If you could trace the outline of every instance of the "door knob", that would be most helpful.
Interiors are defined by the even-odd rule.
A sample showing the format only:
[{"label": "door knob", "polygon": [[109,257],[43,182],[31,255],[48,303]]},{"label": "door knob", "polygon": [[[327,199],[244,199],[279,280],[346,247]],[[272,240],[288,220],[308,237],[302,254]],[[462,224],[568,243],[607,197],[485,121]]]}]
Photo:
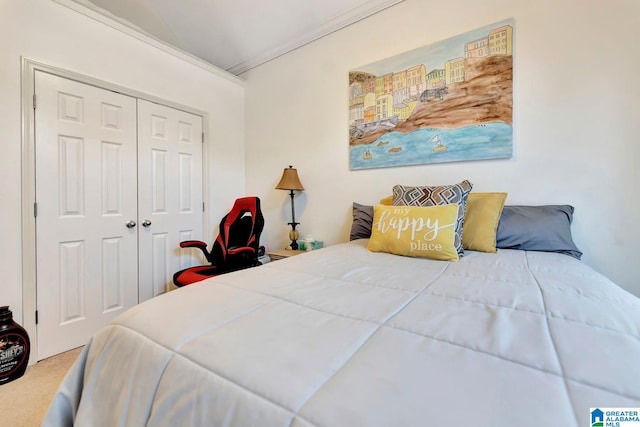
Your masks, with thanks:
[{"label": "door knob", "polygon": [[126,227],[128,228],[132,228],[136,226],[136,222],[132,220],[130,220],[130,221],[126,223]]},{"label": "door knob", "polygon": [[146,219],[142,222],[142,224],[144,227],[148,227],[153,223],[150,220]]}]

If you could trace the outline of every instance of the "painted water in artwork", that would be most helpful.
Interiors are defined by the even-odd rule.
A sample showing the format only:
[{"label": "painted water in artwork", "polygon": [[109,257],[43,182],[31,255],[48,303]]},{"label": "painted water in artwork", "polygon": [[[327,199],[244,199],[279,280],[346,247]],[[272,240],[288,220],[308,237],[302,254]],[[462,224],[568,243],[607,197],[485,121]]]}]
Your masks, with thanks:
[{"label": "painted water in artwork", "polygon": [[512,120],[513,20],[507,20],[350,71],[349,121],[350,125],[350,166],[352,170],[385,167],[474,160],[508,158],[512,156],[513,135]]}]

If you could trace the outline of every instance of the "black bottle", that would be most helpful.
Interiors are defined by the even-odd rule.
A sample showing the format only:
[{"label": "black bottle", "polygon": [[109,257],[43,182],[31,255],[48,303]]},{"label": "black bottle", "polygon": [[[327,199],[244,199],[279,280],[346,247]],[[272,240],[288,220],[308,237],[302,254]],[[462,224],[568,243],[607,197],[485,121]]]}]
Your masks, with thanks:
[{"label": "black bottle", "polygon": [[25,329],[14,321],[12,314],[7,305],[0,307],[0,385],[7,383],[19,378],[24,374],[28,364],[30,349],[30,343],[28,335]]}]

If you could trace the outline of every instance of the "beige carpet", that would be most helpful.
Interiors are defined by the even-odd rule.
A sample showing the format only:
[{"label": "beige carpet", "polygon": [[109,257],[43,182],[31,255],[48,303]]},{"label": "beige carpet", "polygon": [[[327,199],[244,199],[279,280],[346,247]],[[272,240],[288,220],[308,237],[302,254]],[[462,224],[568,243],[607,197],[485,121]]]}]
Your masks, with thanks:
[{"label": "beige carpet", "polygon": [[28,367],[25,373],[21,378],[0,386],[0,425],[16,427],[35,427],[40,425],[58,387],[67,372],[83,348],[78,348],[47,359],[42,360],[34,365]]}]

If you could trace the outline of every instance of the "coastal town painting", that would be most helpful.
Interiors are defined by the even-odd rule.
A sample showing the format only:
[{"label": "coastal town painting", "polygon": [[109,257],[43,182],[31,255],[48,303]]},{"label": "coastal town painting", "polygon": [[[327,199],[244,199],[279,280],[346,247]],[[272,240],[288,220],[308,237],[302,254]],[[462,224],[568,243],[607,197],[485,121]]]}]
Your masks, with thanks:
[{"label": "coastal town painting", "polygon": [[504,158],[512,158],[513,144],[512,111],[514,21],[509,19],[349,71],[349,145],[351,170],[448,162]]}]

